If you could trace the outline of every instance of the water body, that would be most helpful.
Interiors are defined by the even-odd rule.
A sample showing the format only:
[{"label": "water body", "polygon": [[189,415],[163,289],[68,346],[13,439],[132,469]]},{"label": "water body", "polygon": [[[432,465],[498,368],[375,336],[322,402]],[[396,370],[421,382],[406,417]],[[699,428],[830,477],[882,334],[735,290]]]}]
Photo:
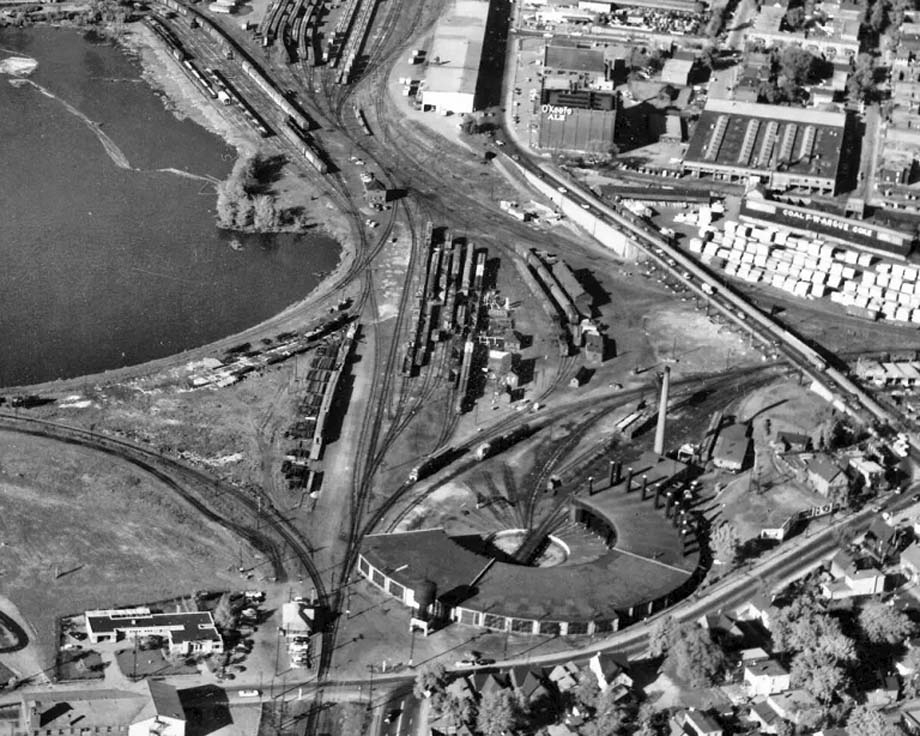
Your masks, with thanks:
[{"label": "water body", "polygon": [[0,386],[33,383],[135,364],[200,345],[256,324],[306,296],[336,264],[341,250],[335,240],[318,233],[239,237],[243,250],[230,248],[231,235],[214,227],[215,183],[231,169],[235,153],[219,138],[189,120],[178,120],[141,78],[140,63],[114,45],[87,37],[76,31],[37,27],[0,32],[0,96]]}]

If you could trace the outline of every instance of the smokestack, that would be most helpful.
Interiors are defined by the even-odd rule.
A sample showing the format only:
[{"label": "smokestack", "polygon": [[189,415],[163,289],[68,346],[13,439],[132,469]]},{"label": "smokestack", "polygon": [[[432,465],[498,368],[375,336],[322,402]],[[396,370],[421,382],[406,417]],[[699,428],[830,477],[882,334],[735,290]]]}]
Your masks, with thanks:
[{"label": "smokestack", "polygon": [[673,501],[673,492],[669,490],[666,494],[666,518],[670,518]]},{"label": "smokestack", "polygon": [[611,460],[609,463],[609,472],[608,485],[612,487],[616,482],[616,478],[617,474],[616,469],[617,463]]},{"label": "smokestack", "polygon": [[625,485],[625,492],[628,494],[631,490],[631,485],[633,477],[633,468],[629,466],[627,473],[627,477]]},{"label": "smokestack", "polygon": [[660,456],[664,455],[665,432],[666,428],[670,378],[670,366],[665,366],[661,378],[661,386],[660,399],[656,431],[654,445],[654,452]]},{"label": "smokestack", "polygon": [[659,507],[660,497],[662,488],[662,484],[660,482],[656,485],[655,489],[654,508],[657,510]]},{"label": "smokestack", "polygon": [[645,501],[648,481],[647,475],[643,475],[642,478],[641,496],[641,500]]},{"label": "smokestack", "polygon": [[593,476],[589,476],[587,480],[588,484],[588,495],[592,495],[593,494],[594,484],[594,478]]}]

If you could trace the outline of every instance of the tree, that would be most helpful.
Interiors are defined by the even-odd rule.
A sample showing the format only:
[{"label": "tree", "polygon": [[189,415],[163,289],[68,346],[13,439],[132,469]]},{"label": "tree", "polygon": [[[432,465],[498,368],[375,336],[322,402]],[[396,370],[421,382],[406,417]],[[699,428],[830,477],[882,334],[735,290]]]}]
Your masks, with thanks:
[{"label": "tree", "polygon": [[732,567],[736,563],[740,547],[740,542],[736,527],[731,522],[724,522],[713,530],[710,540],[710,547],[714,561],[718,562],[728,568]]},{"label": "tree", "polygon": [[648,647],[650,656],[654,658],[662,656],[667,653],[670,643],[675,636],[678,625],[673,616],[669,615],[658,619],[653,623],[649,630],[648,637]]},{"label": "tree", "polygon": [[877,33],[881,32],[885,27],[887,23],[887,12],[885,0],[875,0],[870,9],[867,20],[867,23],[872,30]]},{"label": "tree", "polygon": [[234,226],[238,229],[243,229],[250,226],[254,212],[254,204],[252,198],[245,197],[238,201]]},{"label": "tree", "polygon": [[798,31],[804,27],[806,20],[805,10],[803,6],[790,7],[785,14],[785,22],[791,32]]},{"label": "tree", "polygon": [[469,697],[465,696],[460,696],[450,693],[444,697],[439,709],[441,713],[445,716],[450,724],[457,728],[462,724],[471,722],[474,716],[475,709],[475,705]]},{"label": "tree", "polygon": [[871,709],[864,705],[858,705],[851,712],[846,723],[848,733],[864,736],[902,736],[903,732],[876,710]]},{"label": "tree", "polygon": [[214,621],[218,628],[224,631],[232,630],[236,624],[236,613],[230,599],[230,593],[226,592],[220,598],[217,605],[214,610],[213,615]]},{"label": "tree", "polygon": [[809,52],[799,47],[790,45],[783,48],[779,60],[781,73],[791,85],[800,87],[812,81],[816,68],[816,58]]},{"label": "tree", "polygon": [[597,701],[600,691],[596,678],[592,672],[586,671],[581,677],[575,687],[571,692],[575,702],[581,708],[582,712],[596,709],[597,705]]},{"label": "tree", "polygon": [[521,719],[521,713],[513,693],[508,690],[496,690],[485,693],[480,702],[476,722],[477,730],[484,736],[502,736],[517,727]]},{"label": "tree", "polygon": [[225,228],[232,228],[236,221],[237,199],[232,196],[229,191],[226,182],[220,182],[217,186],[217,208],[218,226]]},{"label": "tree", "polygon": [[279,225],[280,217],[273,199],[266,195],[258,195],[253,200],[253,225],[258,230],[270,230],[275,228]]},{"label": "tree", "polygon": [[681,625],[676,631],[669,645],[667,661],[673,665],[678,676],[686,681],[693,687],[703,687],[712,685],[724,666],[724,656],[720,648],[712,639],[708,630],[704,629],[695,623],[690,622]]},{"label": "tree", "polygon": [[873,58],[870,54],[862,53],[858,55],[854,65],[854,69],[847,83],[847,90],[850,96],[857,100],[867,100],[873,93],[875,86],[875,63]]},{"label": "tree", "polygon": [[446,671],[444,665],[439,663],[435,663],[424,667],[417,672],[414,684],[413,691],[416,698],[420,700],[428,697],[433,693],[439,691],[443,691],[446,685]]},{"label": "tree", "polygon": [[801,687],[816,697],[823,705],[827,706],[835,694],[846,686],[847,679],[845,671],[837,664],[833,656],[824,652],[811,650],[801,652],[794,658],[790,669],[791,681],[794,687]]},{"label": "tree", "polygon": [[914,625],[904,613],[897,611],[885,604],[878,602],[870,602],[863,607],[858,618],[860,627],[867,640],[876,644],[886,643],[892,644],[902,641],[912,634],[914,630]]},{"label": "tree", "polygon": [[626,715],[624,711],[614,700],[614,692],[611,687],[599,694],[596,701],[596,710],[591,725],[593,729],[593,736],[613,736],[621,731],[625,725]]}]

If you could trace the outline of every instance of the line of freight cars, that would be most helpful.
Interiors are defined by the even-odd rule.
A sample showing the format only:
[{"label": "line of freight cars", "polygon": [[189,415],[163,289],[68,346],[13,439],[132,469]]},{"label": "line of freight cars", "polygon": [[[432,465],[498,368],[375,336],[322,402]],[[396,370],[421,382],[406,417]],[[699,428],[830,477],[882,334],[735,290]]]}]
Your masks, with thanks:
[{"label": "line of freight cars", "polygon": [[[346,331],[318,346],[305,377],[306,391],[298,407],[299,418],[286,432],[287,437],[300,440],[297,446],[288,452],[282,465],[282,471],[288,481],[289,488],[311,492],[315,490],[317,475],[311,464],[321,458],[325,440],[326,426],[338,385],[355,341],[358,325],[354,322]],[[309,447],[304,447],[304,441],[309,441]]]},{"label": "line of freight cars", "polygon": [[324,153],[316,144],[313,136],[292,117],[288,116],[282,129],[283,134],[297,147],[300,153],[319,173],[324,174],[328,173],[328,165],[325,160]]},{"label": "line of freight cars", "polygon": [[[274,84],[244,53],[240,66],[287,116],[286,124],[282,129],[286,138],[295,144],[303,157],[319,172],[323,174],[328,173],[328,166],[324,155],[308,132],[313,125],[309,117],[284,97]],[[219,28],[208,19],[196,11],[196,15],[199,19],[201,28],[218,41],[219,45],[231,56],[234,47],[232,43]],[[260,116],[234,88],[235,99],[263,138],[273,133]],[[163,0],[167,7],[181,7],[187,12],[189,11],[174,0]],[[220,79],[227,89],[233,89],[224,76],[220,74]],[[209,71],[217,82],[216,70],[212,69]]]},{"label": "line of freight cars", "polygon": [[[534,435],[541,427],[530,423],[525,423],[491,440],[483,442],[476,446],[473,455],[476,461],[481,461],[494,456],[510,448],[520,442]],[[408,478],[408,483],[415,483],[432,475],[466,454],[469,448],[465,446],[447,448],[431,455],[423,460],[410,471]]]},{"label": "line of freight cars", "polygon": [[470,324],[470,319],[478,317],[478,310],[471,310],[469,300],[471,281],[475,284],[474,265],[475,261],[480,288],[485,265],[485,251],[477,253],[472,245],[456,246],[447,232],[442,241],[435,242],[429,222],[426,239],[429,244],[424,282],[419,297],[415,335],[409,344],[403,364],[403,372],[408,375],[414,375],[428,362],[433,344],[441,341],[442,335],[452,333],[456,330],[464,333],[477,327],[477,319]]},{"label": "line of freight cars", "polygon": [[261,116],[246,100],[229,80],[217,69],[209,67],[208,72],[214,80],[219,98],[227,97],[227,104],[232,102],[240,108],[247,120],[259,133],[264,138],[271,136],[273,132]]},{"label": "line of freight cars", "polygon": [[376,8],[377,0],[364,0],[357,17],[354,27],[349,35],[342,53],[345,61],[338,78],[340,84],[348,83],[367,37],[372,17]]},{"label": "line of freight cars", "polygon": [[346,8],[340,16],[336,26],[331,35],[323,54],[323,63],[329,63],[332,67],[336,67],[341,58],[342,51],[347,41],[358,9],[361,4],[361,0],[347,0]]},{"label": "line of freight cars", "polygon": [[356,118],[364,131],[365,135],[369,136],[373,134],[367,122],[366,116],[362,109],[356,105],[354,108]]}]

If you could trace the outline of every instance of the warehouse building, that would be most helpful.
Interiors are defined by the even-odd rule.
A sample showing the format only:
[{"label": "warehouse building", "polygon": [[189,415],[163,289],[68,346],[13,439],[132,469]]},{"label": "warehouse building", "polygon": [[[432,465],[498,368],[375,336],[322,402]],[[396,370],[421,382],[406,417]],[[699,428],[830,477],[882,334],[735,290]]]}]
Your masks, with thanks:
[{"label": "warehouse building", "polygon": [[684,170],[695,176],[708,176],[732,182],[749,182],[754,179],[775,190],[797,189],[829,195],[837,193],[841,164],[853,151],[847,130],[845,113],[796,108],[731,100],[709,99],[689,143],[683,164]]},{"label": "warehouse building", "polygon": [[476,110],[479,102],[477,92],[490,5],[489,0],[455,0],[450,9],[439,21],[435,29],[432,45],[428,55],[428,63],[421,95],[423,105],[441,112],[470,113]]}]

